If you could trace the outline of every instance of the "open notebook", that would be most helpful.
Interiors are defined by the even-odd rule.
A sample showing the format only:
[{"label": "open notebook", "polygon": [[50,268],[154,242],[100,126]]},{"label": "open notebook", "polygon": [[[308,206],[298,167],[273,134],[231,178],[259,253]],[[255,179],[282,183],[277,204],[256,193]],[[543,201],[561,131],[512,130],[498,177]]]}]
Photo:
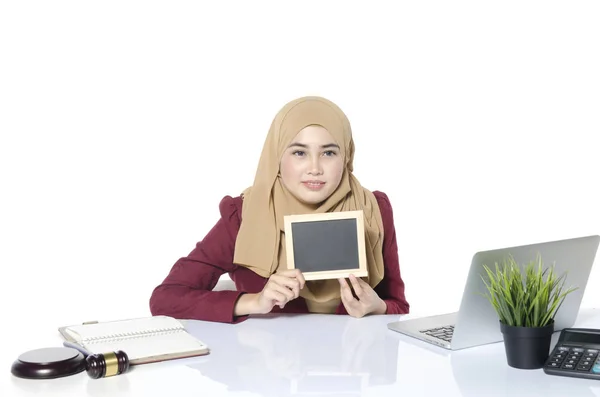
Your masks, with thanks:
[{"label": "open notebook", "polygon": [[59,331],[65,340],[80,346],[91,354],[111,352],[118,350],[122,350],[128,355],[130,364],[134,365],[208,354],[209,350],[205,344],[191,335],[178,320],[167,316],[152,316],[154,317],[141,318],[99,323],[60,327]]}]

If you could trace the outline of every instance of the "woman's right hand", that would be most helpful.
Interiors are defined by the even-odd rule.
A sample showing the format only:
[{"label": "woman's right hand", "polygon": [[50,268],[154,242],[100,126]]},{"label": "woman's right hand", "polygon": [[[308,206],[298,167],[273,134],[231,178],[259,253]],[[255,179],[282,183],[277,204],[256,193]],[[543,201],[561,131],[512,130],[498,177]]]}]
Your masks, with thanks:
[{"label": "woman's right hand", "polygon": [[234,315],[261,314],[270,313],[273,307],[277,305],[281,308],[288,302],[299,297],[300,291],[305,286],[305,280],[300,270],[296,269],[291,269],[272,274],[267,281],[262,291],[256,294],[243,294],[238,301],[234,310]]},{"label": "woman's right hand", "polygon": [[288,302],[299,297],[300,291],[305,286],[305,280],[300,270],[296,269],[292,269],[276,273],[271,275],[262,291],[257,295],[257,307],[258,313],[262,314],[269,313],[276,304],[281,308]]}]

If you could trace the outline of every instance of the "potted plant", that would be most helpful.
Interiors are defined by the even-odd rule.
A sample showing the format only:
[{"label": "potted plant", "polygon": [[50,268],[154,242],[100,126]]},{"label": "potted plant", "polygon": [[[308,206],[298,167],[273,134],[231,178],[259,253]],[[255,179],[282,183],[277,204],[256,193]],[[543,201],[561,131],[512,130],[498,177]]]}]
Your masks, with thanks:
[{"label": "potted plant", "polygon": [[503,267],[496,263],[494,271],[484,264],[487,278],[482,277],[488,292],[486,296],[494,308],[499,317],[500,327],[503,336],[508,365],[515,368],[526,369],[542,368],[548,357],[552,334],[554,330],[554,318],[566,296],[577,288],[564,289],[566,273],[559,276],[554,272],[554,265],[545,269],[539,252],[535,259],[521,267],[511,255],[504,260]]}]

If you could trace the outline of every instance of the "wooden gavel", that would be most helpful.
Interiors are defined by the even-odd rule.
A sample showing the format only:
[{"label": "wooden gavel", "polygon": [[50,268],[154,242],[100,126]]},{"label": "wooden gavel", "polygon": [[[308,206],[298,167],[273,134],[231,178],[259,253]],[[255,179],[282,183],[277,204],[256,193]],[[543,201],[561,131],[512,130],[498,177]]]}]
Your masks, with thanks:
[{"label": "wooden gavel", "polygon": [[99,354],[91,354],[86,357],[86,371],[89,376],[94,379],[119,375],[127,371],[130,365],[128,355],[119,349],[118,351]]}]

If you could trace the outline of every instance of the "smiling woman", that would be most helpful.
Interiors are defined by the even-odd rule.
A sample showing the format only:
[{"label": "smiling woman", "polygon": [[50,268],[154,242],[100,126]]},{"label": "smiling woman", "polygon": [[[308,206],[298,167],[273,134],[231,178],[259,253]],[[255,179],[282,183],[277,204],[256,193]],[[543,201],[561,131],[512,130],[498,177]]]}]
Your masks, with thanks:
[{"label": "smiling woman", "polygon": [[[237,197],[224,196],[220,204],[221,219],[189,255],[177,261],[161,285],[155,288],[150,299],[150,308],[153,315],[163,314],[179,318],[229,322],[239,322],[249,315],[275,312],[303,312],[347,314],[357,317],[373,314],[404,314],[409,310],[399,269],[397,244],[392,210],[389,199],[383,192],[365,190],[353,174],[354,143],[349,121],[340,108],[329,100],[319,97],[303,97],[288,103],[279,111],[272,123],[264,145],[253,184]],[[284,217],[288,215],[313,214],[340,211],[363,211],[365,244],[368,277],[360,278],[350,275],[349,279],[305,281],[301,271],[289,267],[286,260]],[[220,276],[227,272],[235,283],[236,291],[213,291]]]},{"label": "smiling woman", "polygon": [[312,125],[304,128],[298,133],[281,158],[280,172],[283,185],[296,199],[306,204],[317,206],[331,195],[340,183],[343,174],[344,164],[344,158],[340,153],[340,149],[333,137],[325,128],[317,125]]}]

